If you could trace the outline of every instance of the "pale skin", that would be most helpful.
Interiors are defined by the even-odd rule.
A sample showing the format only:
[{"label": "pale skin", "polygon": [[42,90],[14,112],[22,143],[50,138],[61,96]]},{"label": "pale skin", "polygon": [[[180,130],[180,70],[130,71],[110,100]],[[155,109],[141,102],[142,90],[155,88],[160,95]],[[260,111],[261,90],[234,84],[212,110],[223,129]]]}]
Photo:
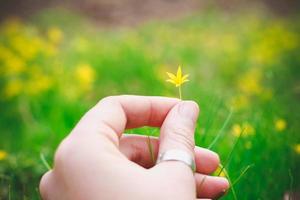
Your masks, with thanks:
[{"label": "pale skin", "polygon": [[[56,152],[54,163],[54,168],[43,176],[40,185],[41,196],[45,200],[163,200],[178,200],[213,199],[219,197],[227,191],[230,186],[225,178],[209,176],[217,169],[219,162],[218,154],[203,148],[194,146],[194,133],[199,111],[198,105],[192,101],[182,101],[174,98],[135,96],[124,95],[118,96],[106,97],[86,113],[69,135],[62,142]],[[143,126],[161,127],[160,138],[150,138],[155,158],[160,153],[173,149],[180,149],[195,157],[196,167],[195,174],[188,165],[178,161],[167,161],[155,165],[152,160],[147,142],[148,138],[144,136],[122,134],[125,130]]]}]

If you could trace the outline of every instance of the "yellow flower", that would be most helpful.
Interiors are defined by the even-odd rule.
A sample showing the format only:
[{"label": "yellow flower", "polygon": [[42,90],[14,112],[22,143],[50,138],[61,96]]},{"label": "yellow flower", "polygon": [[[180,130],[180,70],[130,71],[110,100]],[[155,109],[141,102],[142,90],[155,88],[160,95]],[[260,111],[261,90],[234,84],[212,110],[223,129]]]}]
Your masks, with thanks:
[{"label": "yellow flower", "polygon": [[261,84],[262,77],[262,73],[261,71],[257,69],[253,69],[248,72],[238,80],[238,86],[241,91],[245,94],[252,95],[256,95],[261,94],[263,90],[263,86]]},{"label": "yellow flower", "polygon": [[241,126],[238,124],[234,124],[232,127],[232,134],[237,137],[241,134],[242,130]]},{"label": "yellow flower", "polygon": [[294,147],[295,152],[298,154],[300,154],[300,144],[296,144]]},{"label": "yellow flower", "polygon": [[77,68],[75,72],[76,77],[80,84],[83,90],[84,89],[90,89],[95,79],[95,72],[92,67],[88,64],[80,64]]},{"label": "yellow flower", "polygon": [[181,86],[184,83],[190,80],[187,79],[189,75],[187,74],[183,76],[182,75],[181,67],[179,66],[177,70],[177,74],[176,75],[172,73],[167,72],[167,74],[169,77],[170,78],[165,81],[169,82],[173,84],[177,87]]},{"label": "yellow flower", "polygon": [[275,121],[275,129],[280,132],[286,129],[287,124],[285,120],[283,119],[279,119]]},{"label": "yellow flower", "polygon": [[19,95],[20,94],[21,94],[23,88],[23,84],[21,80],[17,79],[14,79],[10,80],[7,84],[4,89],[5,96],[8,98],[11,98]]},{"label": "yellow flower", "polygon": [[254,127],[250,124],[246,122],[246,123],[241,124],[243,125],[238,124],[234,124],[232,127],[232,134],[237,137],[241,136],[239,135],[242,134],[243,134],[243,137],[246,137],[254,134],[255,132],[255,131]]},{"label": "yellow flower", "polygon": [[222,177],[226,177],[225,169],[224,168],[222,169],[223,168],[219,166],[215,172],[213,174],[216,176]]},{"label": "yellow flower", "polygon": [[6,159],[7,157],[7,152],[3,150],[0,150],[0,161]]},{"label": "yellow flower", "polygon": [[233,109],[238,110],[245,108],[249,105],[249,98],[245,95],[239,95],[234,97],[233,97],[229,100],[228,105],[233,108]]},{"label": "yellow flower", "polygon": [[47,33],[48,35],[49,40],[55,44],[56,44],[60,43],[63,38],[63,33],[59,28],[55,27],[51,27],[48,31]]}]

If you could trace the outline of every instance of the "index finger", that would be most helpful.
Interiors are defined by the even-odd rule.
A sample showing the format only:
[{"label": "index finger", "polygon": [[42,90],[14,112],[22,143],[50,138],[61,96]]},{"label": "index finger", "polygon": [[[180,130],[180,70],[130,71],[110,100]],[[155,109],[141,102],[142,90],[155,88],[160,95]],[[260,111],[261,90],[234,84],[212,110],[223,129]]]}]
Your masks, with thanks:
[{"label": "index finger", "polygon": [[107,135],[111,139],[115,142],[118,142],[118,137],[119,139],[125,129],[134,128],[143,126],[147,126],[160,127],[168,113],[176,103],[181,100],[175,98],[144,96],[122,95],[120,96],[115,96],[107,97],[103,99],[85,114],[73,131],[79,134],[86,133],[99,133]]}]

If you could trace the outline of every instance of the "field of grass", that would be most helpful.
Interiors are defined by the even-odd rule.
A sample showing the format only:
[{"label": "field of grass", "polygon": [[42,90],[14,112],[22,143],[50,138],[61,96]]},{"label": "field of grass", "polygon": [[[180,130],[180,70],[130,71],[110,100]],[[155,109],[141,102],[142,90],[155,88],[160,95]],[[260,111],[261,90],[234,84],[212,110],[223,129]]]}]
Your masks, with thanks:
[{"label": "field of grass", "polygon": [[[137,27],[127,27],[106,29],[98,27],[81,16],[62,10],[47,10],[25,21],[15,18],[8,19],[0,25],[0,190],[0,199],[40,199],[37,188],[42,174],[47,170],[40,159],[41,152],[52,165],[53,154],[58,144],[70,131],[83,114],[101,98],[110,95],[124,94],[178,96],[176,88],[166,82],[166,71],[174,72],[180,64],[184,72],[190,74],[190,81],[183,86],[183,99],[191,99],[199,102],[201,113],[195,137],[197,146],[208,147],[217,138],[211,149],[219,153],[233,183],[249,165],[248,170],[234,186],[237,199],[273,199],[282,199],[286,192],[300,190],[300,125],[299,121],[300,75],[300,16],[281,18],[273,15],[264,10],[239,11],[231,14],[215,9],[192,15],[176,21],[166,22],[153,21]],[[158,131],[147,128],[127,131],[148,134],[159,135]],[[244,131],[232,154],[230,152],[243,129]],[[235,199],[233,191],[229,191],[225,199]]]}]

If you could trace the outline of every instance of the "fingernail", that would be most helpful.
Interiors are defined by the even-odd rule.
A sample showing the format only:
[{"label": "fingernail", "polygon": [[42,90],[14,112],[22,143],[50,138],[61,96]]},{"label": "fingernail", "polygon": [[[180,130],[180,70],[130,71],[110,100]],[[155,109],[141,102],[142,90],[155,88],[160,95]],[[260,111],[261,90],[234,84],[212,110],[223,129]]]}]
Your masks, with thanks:
[{"label": "fingernail", "polygon": [[198,106],[195,102],[191,101],[184,101],[180,103],[179,107],[179,111],[180,115],[184,117],[189,118],[194,121],[196,121],[198,116],[198,112],[199,110]]}]

